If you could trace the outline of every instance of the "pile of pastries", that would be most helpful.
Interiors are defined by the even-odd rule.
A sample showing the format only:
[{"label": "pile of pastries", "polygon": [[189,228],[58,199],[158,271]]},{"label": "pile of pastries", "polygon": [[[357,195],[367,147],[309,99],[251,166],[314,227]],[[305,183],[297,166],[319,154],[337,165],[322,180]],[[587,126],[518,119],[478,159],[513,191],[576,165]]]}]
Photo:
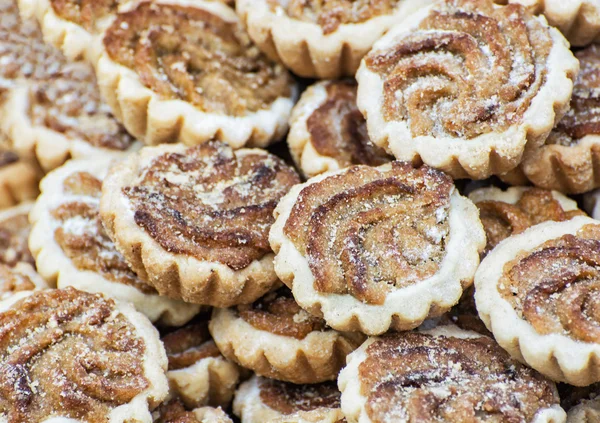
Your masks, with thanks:
[{"label": "pile of pastries", "polygon": [[0,0],[0,423],[366,423],[425,422],[600,423],[600,219],[600,120],[600,0]]}]

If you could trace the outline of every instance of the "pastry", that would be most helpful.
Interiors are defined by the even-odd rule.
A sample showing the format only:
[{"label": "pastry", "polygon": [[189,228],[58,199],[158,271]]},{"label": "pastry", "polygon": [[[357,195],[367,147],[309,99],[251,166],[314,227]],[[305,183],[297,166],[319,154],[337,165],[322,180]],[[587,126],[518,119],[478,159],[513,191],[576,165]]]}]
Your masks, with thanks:
[{"label": "pastry", "polygon": [[589,213],[590,216],[597,220],[600,220],[600,189],[598,189],[587,193],[583,197],[583,201],[585,210]]},{"label": "pastry", "polygon": [[282,62],[295,73],[303,77],[324,79],[345,76],[354,76],[362,58],[371,48],[374,42],[378,39],[391,27],[419,8],[433,2],[429,0],[309,0],[237,0],[236,7],[238,14],[247,26],[250,37],[267,55]]},{"label": "pastry", "polygon": [[210,324],[211,333],[219,350],[229,359],[261,376],[299,384],[323,382],[336,379],[339,371],[344,366],[346,356],[360,345],[365,340],[363,335],[355,333],[340,333],[328,328],[322,319],[312,316],[298,306],[288,287],[283,287],[278,290],[268,294],[251,305],[243,305],[228,309],[215,309]]},{"label": "pastry", "polygon": [[[38,185],[40,177],[40,171],[35,163],[21,158],[18,154],[4,147],[5,144],[0,141],[3,145],[0,149],[0,210],[11,207],[26,201],[35,199],[39,193]],[[2,135],[0,133],[0,140]]]},{"label": "pastry", "polygon": [[425,163],[448,173],[455,178],[483,179],[489,176],[506,173],[518,165],[525,149],[540,146],[556,123],[568,109],[574,81],[578,71],[578,62],[569,49],[569,45],[559,31],[549,26],[543,18],[535,17],[519,5],[498,6],[490,0],[445,0],[417,12],[404,22],[397,25],[375,44],[357,72],[358,88],[357,103],[367,122],[368,133],[375,144],[389,150],[397,159]]},{"label": "pastry", "polygon": [[48,288],[46,283],[36,272],[31,265],[27,263],[19,262],[15,266],[11,267],[4,264],[0,263],[0,311],[4,311],[14,303],[28,296],[32,293],[37,290]]},{"label": "pastry", "polygon": [[72,160],[46,176],[41,183],[42,194],[38,199],[30,215],[32,228],[28,244],[35,258],[38,271],[49,283],[60,288],[71,286],[83,291],[98,293],[123,301],[130,302],[151,320],[170,325],[182,325],[194,317],[200,310],[199,306],[159,296],[157,292],[130,270],[126,262],[106,233],[100,219],[99,206],[102,182],[111,163],[109,159]]},{"label": "pastry", "polygon": [[327,382],[319,384],[305,385],[298,385],[255,376],[241,385],[235,397],[233,409],[235,414],[241,419],[241,423],[345,423],[344,417],[340,409],[340,393],[333,382]]},{"label": "pastry", "polygon": [[2,129],[11,137],[13,149],[23,157],[34,157],[45,171],[49,171],[59,166],[70,158],[93,158],[105,156],[119,157],[136,148],[135,141],[115,119],[106,104],[101,101],[93,69],[87,63],[64,63],[59,73],[51,78],[39,81],[25,80],[10,90],[5,102],[0,107],[0,112],[3,116]]},{"label": "pastry", "polygon": [[229,416],[220,408],[204,407],[188,411],[180,401],[174,400],[161,405],[153,415],[154,418],[153,423],[233,423]]},{"label": "pastry", "polygon": [[211,141],[194,147],[187,147],[181,144],[144,148],[113,168],[104,182],[101,209],[102,220],[110,236],[135,272],[164,295],[194,303],[223,307],[246,303],[251,303],[280,284],[273,269],[273,255],[268,240],[268,231],[274,220],[272,213],[279,200],[299,179],[295,171],[278,158],[260,149],[243,149],[235,152],[224,142]]},{"label": "pastry", "polygon": [[166,357],[157,332],[146,318],[126,303],[117,303],[98,294],[85,293],[72,288],[40,291],[16,303],[8,310],[0,314],[0,343],[3,347],[0,354],[0,423],[39,423],[43,422],[96,423],[146,423],[151,421],[150,410],[164,400],[168,389],[164,372],[166,368]]},{"label": "pastry", "polygon": [[576,217],[566,222],[548,222],[537,225],[511,237],[496,247],[482,262],[475,279],[476,290],[475,297],[479,315],[501,346],[517,359],[527,364],[553,380],[566,382],[579,387],[600,381],[600,324],[596,305],[599,298],[600,224],[595,220],[588,217]]},{"label": "pastry", "polygon": [[[581,70],[575,84],[571,101],[571,108],[550,134],[548,138],[541,147],[531,149],[525,153],[520,169],[525,177],[535,185],[545,188],[558,190],[567,193],[582,193],[600,187],[600,110],[600,46],[593,45],[575,53],[580,62]],[[600,11],[597,22],[600,26]]]},{"label": "pastry", "polygon": [[[590,43],[600,41],[600,3],[596,0],[568,0],[564,1],[558,0],[508,0],[511,3],[518,3],[528,7],[532,12],[543,14],[547,19],[550,25],[557,27],[565,36],[573,46],[584,46]],[[494,0],[498,3],[506,4],[507,0]]]},{"label": "pastry", "polygon": [[358,165],[340,171],[320,175],[292,189],[275,210],[276,221],[270,232],[271,246],[276,253],[275,270],[282,281],[292,288],[293,295],[300,306],[315,315],[322,316],[329,326],[339,331],[358,331],[371,335],[385,333],[388,329],[405,330],[417,327],[427,318],[439,316],[456,304],[465,288],[471,285],[479,260],[479,252],[485,247],[485,235],[475,206],[467,199],[461,196],[448,176],[426,166],[416,167],[404,162],[393,162],[376,168]]},{"label": "pastry", "polygon": [[227,407],[231,401],[240,376],[238,367],[224,358],[210,336],[208,329],[208,319],[193,322],[182,328],[163,336],[162,340],[166,350],[169,364],[167,375],[171,390],[171,396],[181,399],[187,407],[192,408],[208,405]]},{"label": "pastry", "polygon": [[367,133],[365,120],[356,105],[356,82],[352,80],[322,81],[309,87],[303,94],[291,113],[290,130],[287,140],[294,162],[304,175],[309,178],[328,171],[337,170],[355,164],[363,164],[375,166],[389,162],[393,159],[382,149],[371,142]]},{"label": "pastry", "polygon": [[600,384],[597,383],[586,387],[575,387],[564,384],[559,384],[558,388],[561,399],[561,405],[567,412],[567,423],[600,423],[600,399],[598,396],[600,393]]},{"label": "pastry", "polygon": [[28,218],[29,213],[34,203],[27,202],[11,208],[0,211],[0,264],[4,264],[12,267],[21,261],[35,266],[35,261],[28,247],[28,240],[31,227]]},{"label": "pastry", "polygon": [[565,412],[559,405],[558,393],[554,384],[536,372],[511,359],[491,338],[473,332],[463,331],[451,326],[442,326],[430,331],[395,334],[369,338],[361,347],[349,356],[347,367],[341,371],[338,383],[341,391],[341,407],[349,422],[373,423],[396,422],[438,422],[455,423],[478,422],[540,422],[565,423]]},{"label": "pastry", "polygon": [[559,192],[537,188],[523,187],[511,187],[504,191],[495,187],[476,189],[468,197],[476,204],[480,211],[480,218],[486,232],[487,244],[483,254],[487,254],[502,241],[514,234],[520,233],[532,226],[547,221],[563,221],[568,220],[576,216],[585,215],[583,211],[578,208],[577,203]]},{"label": "pastry", "polygon": [[233,10],[220,2],[201,0],[158,0],[151,2],[143,2],[131,11],[121,13],[107,30],[103,42],[103,50],[97,68],[98,77],[103,95],[130,133],[149,144],[180,141],[189,145],[195,145],[214,138],[225,141],[234,147],[253,146],[263,147],[285,134],[296,90],[294,81],[283,67],[267,58],[253,45]]}]

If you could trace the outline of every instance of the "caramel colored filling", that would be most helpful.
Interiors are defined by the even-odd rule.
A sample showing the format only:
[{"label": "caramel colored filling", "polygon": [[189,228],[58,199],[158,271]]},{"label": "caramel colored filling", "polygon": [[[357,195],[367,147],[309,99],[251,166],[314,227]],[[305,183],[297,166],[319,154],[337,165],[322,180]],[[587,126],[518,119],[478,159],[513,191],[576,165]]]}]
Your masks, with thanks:
[{"label": "caramel colored filling", "polygon": [[76,63],[64,67],[60,77],[39,84],[34,87],[31,93],[29,114],[31,120],[34,125],[46,127],[56,132],[63,134],[69,139],[82,140],[96,147],[106,148],[116,150],[125,150],[135,141],[114,118],[108,106],[102,102],[92,67],[82,63]]},{"label": "caramel colored filling", "polygon": [[533,188],[523,193],[517,204],[511,204],[500,201],[486,200],[476,204],[480,211],[480,217],[487,236],[487,244],[483,254],[485,255],[502,241],[512,235],[520,233],[532,226],[547,221],[564,221],[585,213],[580,210],[565,211],[559,202],[553,196],[551,191],[537,188]]},{"label": "caramel colored filling", "polygon": [[367,358],[359,366],[360,387],[362,395],[367,396],[366,411],[373,423],[381,423],[394,421],[427,422],[458,422],[465,423],[488,422],[531,422],[539,409],[558,404],[559,399],[554,390],[553,384],[534,371],[511,359],[507,353],[489,337],[462,339],[451,337],[434,337],[421,333],[405,333],[385,336],[371,344],[367,349]]},{"label": "caramel colored filling", "polygon": [[108,16],[117,12],[120,4],[124,2],[123,0],[49,0],[55,14],[63,19],[74,23],[81,26],[90,32],[94,31],[96,22]]},{"label": "caramel colored filling", "polygon": [[169,371],[183,369],[191,366],[203,359],[220,356],[220,352],[212,340],[208,331],[207,322],[203,322],[190,324],[167,335],[162,338],[167,354]]},{"label": "caramel colored filling", "polygon": [[35,266],[35,261],[30,252],[28,246],[28,241],[30,230],[30,225],[28,219],[28,215],[25,211],[25,213],[0,221],[0,262],[9,266],[13,266],[19,262],[26,262]]},{"label": "caramel colored filling", "polygon": [[146,294],[156,294],[155,290],[141,280],[132,272],[124,259],[106,233],[102,224],[99,211],[99,199],[102,182],[87,172],[78,172],[69,176],[64,183],[64,191],[68,194],[89,197],[84,200],[65,202],[51,212],[54,219],[60,222],[54,233],[55,241],[78,270],[97,272],[109,281],[132,286]]},{"label": "caramel colored filling", "polygon": [[321,409],[334,409],[340,407],[340,394],[334,381],[319,384],[305,385],[299,385],[262,378],[259,380],[260,398],[263,404],[280,413],[286,415],[290,415],[300,412],[306,412]]},{"label": "caramel colored filling", "polygon": [[[58,50],[44,43],[42,34],[35,20],[21,20],[16,0],[0,0],[0,80],[4,79],[11,80],[22,78],[38,80],[45,79],[57,74],[65,60]],[[0,95],[3,91],[0,87]]]},{"label": "caramel colored filling", "polygon": [[112,60],[135,71],[143,84],[164,99],[179,99],[190,103],[202,111],[237,116],[269,108],[277,98],[291,96],[291,77],[281,66],[267,59],[251,41],[247,34],[237,22],[229,22],[201,8],[154,4],[146,2],[130,12],[120,14],[106,34],[104,41],[107,52]]},{"label": "caramel colored filling", "polygon": [[104,423],[108,421],[108,415],[114,408],[127,403],[148,388],[149,383],[144,374],[143,363],[145,344],[143,340],[135,336],[136,328],[121,314],[115,314],[115,303],[98,295],[89,294],[70,288],[62,290],[42,291],[22,300],[6,312],[0,314],[0,415],[4,415],[10,423],[39,423],[53,416],[80,419],[89,423]]},{"label": "caramel colored filling", "polygon": [[312,316],[302,309],[300,307],[293,298],[290,290],[286,287],[282,287],[278,291],[270,293],[251,305],[244,305],[238,306],[238,313],[242,319],[257,329],[278,335],[291,337],[301,340],[314,331],[321,331],[325,329],[325,323],[322,319]]},{"label": "caramel colored filling", "polygon": [[520,317],[530,323],[539,334],[562,334],[578,341],[598,343],[600,339],[600,225],[586,225],[574,235],[567,235],[548,241],[532,251],[524,252],[505,265],[503,275],[498,284],[498,288],[504,299],[510,303]]},{"label": "caramel colored filling", "polygon": [[575,84],[569,110],[547,139],[546,144],[557,144],[567,146],[571,146],[581,139],[588,135],[600,135],[600,46],[592,45],[578,52],[576,56],[579,60],[581,69]]},{"label": "caramel colored filling", "polygon": [[23,274],[15,272],[15,271],[6,265],[0,264],[0,299],[5,298],[6,294],[10,296],[18,292],[34,290],[36,287],[29,277]]},{"label": "caramel colored filling", "polygon": [[492,335],[480,318],[477,310],[474,296],[475,292],[474,285],[465,290],[458,304],[451,309],[442,319],[443,324],[447,320],[462,329],[475,332],[492,337]]},{"label": "caramel colored filling", "polygon": [[392,14],[397,5],[400,0],[290,0],[285,2],[286,6],[281,6],[282,0],[268,0],[272,9],[279,7],[283,7],[288,16],[294,19],[319,24],[326,35],[334,32],[343,24],[360,24],[378,16]]},{"label": "caramel colored filling", "polygon": [[454,191],[453,181],[444,174],[424,166],[416,169],[408,163],[393,162],[390,169],[384,171],[365,166],[354,166],[343,173],[328,177],[303,189],[299,195],[284,228],[284,232],[307,259],[315,279],[314,288],[321,293],[349,294],[366,303],[382,304],[389,292],[413,285],[434,275],[445,256],[445,246],[449,231],[450,196]]},{"label": "caramel colored filling", "polygon": [[307,128],[311,136],[311,142],[316,151],[321,155],[334,158],[339,162],[341,168],[354,164],[363,164],[377,166],[391,161],[391,157],[382,149],[373,144],[367,134],[366,121],[356,105],[356,96],[357,86],[355,81],[330,82],[326,87],[327,99],[320,107],[315,110],[307,120]]},{"label": "caramel colored filling", "polygon": [[268,232],[274,220],[273,211],[279,200],[294,185],[300,181],[297,174],[279,158],[250,150],[235,153],[224,143],[210,142],[189,149],[184,153],[170,153],[157,157],[141,174],[137,185],[123,188],[124,195],[130,200],[136,223],[142,228],[167,251],[174,254],[186,254],[201,260],[225,264],[235,270],[243,269],[271,251],[268,239]]},{"label": "caramel colored filling", "polygon": [[163,404],[162,404],[154,414],[154,423],[200,423],[193,413],[186,410],[184,404],[178,400],[173,400]]},{"label": "caramel colored filling", "polygon": [[0,167],[4,167],[15,163],[19,161],[19,157],[16,153],[6,150],[1,150],[0,148]]},{"label": "caramel colored filling", "polygon": [[457,137],[471,139],[484,134],[503,131],[520,122],[546,80],[548,58],[553,42],[548,29],[520,5],[494,6],[492,0],[456,0],[441,3],[432,10],[416,29],[396,40],[395,45],[382,52],[375,51],[367,56],[366,63],[370,70],[379,74],[383,80],[384,99],[382,111],[386,121],[407,121],[413,136]]}]

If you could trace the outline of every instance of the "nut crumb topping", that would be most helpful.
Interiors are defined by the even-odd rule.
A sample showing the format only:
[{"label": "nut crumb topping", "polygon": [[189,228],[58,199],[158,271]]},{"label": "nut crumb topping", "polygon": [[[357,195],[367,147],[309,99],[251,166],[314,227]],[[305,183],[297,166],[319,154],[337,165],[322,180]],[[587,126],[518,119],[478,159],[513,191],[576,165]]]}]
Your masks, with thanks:
[{"label": "nut crumb topping", "polygon": [[5,299],[19,292],[35,290],[36,286],[28,276],[22,273],[16,271],[12,268],[0,263],[0,300]]},{"label": "nut crumb topping", "polygon": [[117,13],[119,6],[129,0],[50,0],[50,4],[55,14],[63,19],[74,23],[84,28],[90,32],[95,31],[97,22],[112,14]]},{"label": "nut crumb topping", "polygon": [[213,341],[208,330],[208,321],[202,321],[189,324],[184,327],[166,335],[162,338],[167,354],[169,364],[168,367],[169,371],[183,369],[193,365],[202,359],[221,356],[220,352]]},{"label": "nut crumb topping", "polygon": [[28,211],[0,221],[0,263],[10,266],[14,266],[19,262],[25,262],[35,266],[35,261],[29,250],[28,243],[29,234],[31,229],[28,218]]},{"label": "nut crumb topping", "polygon": [[263,378],[259,378],[260,399],[266,405],[284,415],[289,416],[299,412],[305,412],[323,409],[336,409],[340,407],[340,393],[337,388],[335,382],[327,382],[318,384],[300,385]]}]

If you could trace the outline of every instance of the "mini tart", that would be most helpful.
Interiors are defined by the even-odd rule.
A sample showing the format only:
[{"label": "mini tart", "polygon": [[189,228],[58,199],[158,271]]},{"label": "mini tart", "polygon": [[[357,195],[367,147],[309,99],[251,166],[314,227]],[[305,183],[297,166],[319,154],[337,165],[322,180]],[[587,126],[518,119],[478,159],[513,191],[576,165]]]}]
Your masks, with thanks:
[{"label": "mini tart", "polygon": [[241,419],[241,423],[346,423],[340,408],[340,394],[334,382],[327,382],[319,384],[299,385],[253,376],[250,380],[242,384],[236,394],[233,407],[234,413]]},{"label": "mini tart", "polygon": [[578,66],[567,42],[558,30],[548,26],[544,18],[535,17],[519,5],[498,6],[489,0],[445,0],[419,11],[387,33],[364,59],[356,76],[359,85],[357,99],[358,107],[366,118],[369,135],[376,145],[386,148],[398,159],[425,163],[448,173],[455,178],[483,179],[489,176],[506,173],[518,165],[525,149],[540,146],[556,123],[567,111]]},{"label": "mini tart", "polygon": [[395,24],[419,8],[431,3],[431,0],[361,0],[357,1],[345,0],[334,1],[274,0],[236,0],[236,10],[248,29],[249,35],[258,46],[273,59],[281,61],[288,68],[301,77],[325,79],[354,75],[363,57],[371,48],[374,42],[384,34]]},{"label": "mini tart", "polygon": [[277,157],[258,149],[244,149],[234,152],[226,143],[212,141],[195,147],[187,147],[181,144],[145,148],[112,168],[104,183],[101,204],[102,219],[109,235],[135,272],[164,295],[194,303],[223,307],[252,302],[279,285],[273,266],[273,254],[268,241],[268,231],[274,220],[272,213],[279,200],[300,179],[294,170]]},{"label": "mini tart", "polygon": [[442,326],[430,331],[402,333],[370,338],[357,350],[349,356],[347,366],[340,374],[338,382],[341,392],[341,407],[349,422],[372,423],[405,422],[441,422],[454,423],[491,421],[539,423],[543,422],[564,423],[566,414],[559,404],[559,397],[555,385],[541,375],[515,361],[489,337],[472,332],[464,331],[452,326]]},{"label": "mini tart", "polygon": [[[581,70],[575,84],[571,101],[571,108],[550,134],[544,145],[526,152],[520,167],[521,171],[527,179],[537,186],[572,194],[581,193],[600,187],[600,46],[593,45],[575,54],[580,62]],[[600,8],[597,22],[600,26]]]},{"label": "mini tart", "polygon": [[160,406],[153,414],[153,423],[233,423],[229,416],[220,408],[204,407],[195,409],[191,411],[186,410],[183,403],[177,400],[172,400]]},{"label": "mini tart", "polygon": [[389,162],[393,159],[382,149],[374,145],[368,137],[365,120],[356,104],[357,83],[352,80],[342,80],[340,81],[321,81],[309,87],[303,94],[292,112],[287,140],[293,160],[305,176],[309,178],[325,172],[345,168],[354,164],[362,164],[377,166]]},{"label": "mini tart", "polygon": [[0,393],[0,423],[23,423],[59,422],[80,423],[146,423],[151,421],[151,410],[163,401],[169,389],[164,373],[166,369],[166,358],[156,330],[145,317],[125,303],[117,303],[98,294],[85,293],[72,288],[60,290],[48,290],[35,293],[0,314],[0,343],[4,346],[0,352]]},{"label": "mini tart", "polygon": [[78,62],[63,65],[59,74],[54,77],[41,81],[26,80],[12,88],[0,110],[3,115],[1,128],[11,137],[13,149],[22,156],[35,158],[46,172],[58,167],[70,158],[95,158],[105,156],[120,157],[137,147],[135,141],[115,119],[106,104],[101,100],[93,69],[87,63]]},{"label": "mini tart", "polygon": [[345,365],[345,357],[364,341],[364,335],[353,333],[341,333],[328,328],[322,319],[312,316],[300,308],[293,298],[289,288],[283,287],[278,290],[268,294],[255,303],[228,309],[215,309],[210,324],[211,333],[219,350],[229,359],[253,371],[258,375],[297,384],[322,382],[336,379],[340,369]]},{"label": "mini tart", "polygon": [[250,146],[264,147],[274,140],[281,138],[287,131],[287,121],[294,102],[296,88],[293,79],[282,66],[270,60],[253,45],[233,10],[220,2],[200,0],[161,0],[141,3],[131,11],[119,14],[104,36],[103,49],[97,68],[98,77],[103,95],[117,116],[131,133],[148,144],[180,141],[190,146],[215,138],[226,142],[235,148]]},{"label": "mini tart", "polygon": [[525,187],[511,187],[504,191],[496,187],[488,187],[475,190],[469,196],[479,209],[481,221],[486,232],[487,244],[483,254],[486,255],[502,241],[512,235],[521,233],[530,227],[546,221],[565,221],[577,216],[585,216],[584,212],[578,208],[577,203],[559,192],[537,188]]},{"label": "mini tart", "polygon": [[32,161],[23,159],[16,153],[1,146],[0,149],[0,209],[5,209],[26,201],[35,199],[39,193],[38,184],[41,176],[39,168]]},{"label": "mini tart", "polygon": [[238,367],[224,358],[210,336],[207,320],[199,320],[166,335],[162,339],[167,355],[169,365],[167,375],[171,389],[170,396],[180,399],[189,409],[206,405],[227,407],[231,401],[240,376]]},{"label": "mini tart", "polygon": [[[591,43],[600,41],[600,4],[595,0],[569,0],[565,1],[557,0],[509,0],[512,3],[518,3],[528,7],[533,12],[539,14],[543,14],[547,19],[550,25],[557,27],[565,36],[573,46],[584,46]],[[498,3],[507,3],[507,0],[498,0],[494,0]]]},{"label": "mini tart", "polygon": [[11,208],[0,211],[0,264],[4,264],[12,267],[20,262],[24,262],[35,266],[35,261],[28,247],[28,240],[31,228],[28,217],[34,203],[27,202]]},{"label": "mini tart", "polygon": [[21,262],[12,267],[0,263],[0,311],[4,311],[14,303],[28,296],[32,293],[37,290],[48,288],[46,283],[36,272],[30,264]]},{"label": "mini tart", "polygon": [[169,325],[182,325],[194,317],[200,310],[199,306],[159,296],[157,292],[130,270],[126,262],[106,233],[102,225],[99,208],[102,182],[111,163],[109,159],[72,160],[46,176],[41,183],[42,194],[38,199],[30,215],[32,227],[29,239],[29,247],[36,260],[38,272],[51,284],[60,288],[71,286],[83,291],[103,294],[121,301],[130,302],[152,321],[157,321]]},{"label": "mini tart", "polygon": [[404,162],[393,162],[379,167],[354,166],[341,171],[320,175],[292,189],[275,210],[276,221],[270,232],[271,246],[276,253],[275,270],[282,281],[291,288],[298,304],[312,314],[322,317],[330,327],[342,331],[358,331],[371,335],[384,333],[389,329],[406,330],[418,327],[426,318],[440,316],[458,302],[464,289],[470,285],[479,262],[479,252],[485,247],[485,235],[474,204],[460,195],[449,177],[426,166],[416,167]]},{"label": "mini tart", "polygon": [[563,381],[580,387],[600,381],[600,319],[597,306],[600,297],[599,280],[600,225],[596,220],[586,217],[575,217],[569,221],[542,223],[506,240],[496,247],[482,262],[475,279],[476,290],[475,299],[480,316],[500,345],[514,357],[556,381]]}]

